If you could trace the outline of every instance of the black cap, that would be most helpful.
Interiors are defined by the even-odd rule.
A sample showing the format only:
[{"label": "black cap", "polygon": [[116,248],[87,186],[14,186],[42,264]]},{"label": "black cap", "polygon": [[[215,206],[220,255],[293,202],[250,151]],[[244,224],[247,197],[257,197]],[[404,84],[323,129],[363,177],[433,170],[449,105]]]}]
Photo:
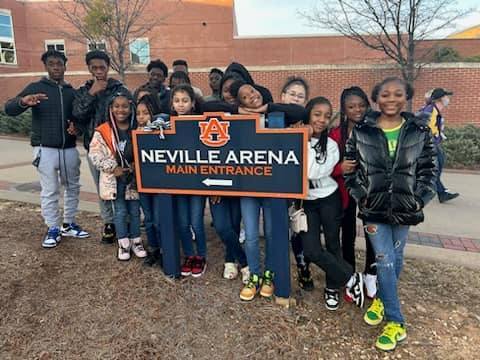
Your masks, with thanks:
[{"label": "black cap", "polygon": [[433,101],[441,98],[444,96],[449,95],[453,95],[453,92],[446,90],[442,88],[435,88],[432,92],[430,99]]}]

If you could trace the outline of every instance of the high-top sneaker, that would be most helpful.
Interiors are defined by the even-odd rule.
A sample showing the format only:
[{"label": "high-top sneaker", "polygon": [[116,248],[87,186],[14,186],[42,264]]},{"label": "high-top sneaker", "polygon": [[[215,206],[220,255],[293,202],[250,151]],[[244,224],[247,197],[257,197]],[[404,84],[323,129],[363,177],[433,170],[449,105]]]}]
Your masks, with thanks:
[{"label": "high-top sneaker", "polygon": [[126,238],[121,238],[123,239],[118,239],[118,260],[124,261],[128,261],[131,257],[130,253],[131,249],[131,244],[130,239]]}]

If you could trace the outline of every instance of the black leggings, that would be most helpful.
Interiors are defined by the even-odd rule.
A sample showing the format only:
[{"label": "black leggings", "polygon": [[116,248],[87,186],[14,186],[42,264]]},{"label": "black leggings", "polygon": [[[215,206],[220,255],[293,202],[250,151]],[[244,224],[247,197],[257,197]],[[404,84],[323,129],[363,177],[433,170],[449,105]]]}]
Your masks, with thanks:
[{"label": "black leggings", "polygon": [[[355,242],[357,229],[356,226],[356,221],[357,205],[355,201],[352,197],[349,197],[349,205],[344,211],[343,217],[341,223],[341,230],[342,248],[343,258],[355,269],[356,265],[355,256]],[[367,274],[376,275],[376,267],[372,266],[375,262],[375,255],[368,236],[366,232],[364,231],[366,246],[366,256],[364,273]]]},{"label": "black leggings", "polygon": [[[308,232],[301,233],[305,257],[325,271],[326,275],[326,287],[330,289],[338,289],[346,284],[353,273],[351,265],[343,259],[341,253],[339,235],[342,212],[341,200],[338,189],[328,197],[304,201],[304,207],[308,223]],[[320,232],[322,226],[325,240],[325,248],[322,246]]]}]

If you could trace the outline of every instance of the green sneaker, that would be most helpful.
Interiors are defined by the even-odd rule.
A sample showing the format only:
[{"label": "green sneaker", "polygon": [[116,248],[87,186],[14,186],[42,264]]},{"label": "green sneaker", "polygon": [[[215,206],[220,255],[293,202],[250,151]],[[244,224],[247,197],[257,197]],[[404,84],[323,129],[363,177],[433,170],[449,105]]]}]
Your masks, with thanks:
[{"label": "green sneaker", "polygon": [[240,299],[244,301],[249,301],[253,300],[259,289],[260,285],[260,281],[259,276],[255,274],[251,274],[247,284],[244,286],[240,293]]},{"label": "green sneaker", "polygon": [[402,341],[407,338],[407,334],[406,329],[404,325],[396,322],[388,322],[386,326],[384,327],[383,331],[377,339],[375,345],[379,349],[383,351],[391,351],[395,349],[397,345],[397,343]]},{"label": "green sneaker", "polygon": [[379,298],[375,298],[370,306],[367,310],[364,315],[364,321],[369,325],[374,326],[378,325],[383,321],[384,313],[384,306],[382,302]]},{"label": "green sneaker", "polygon": [[264,273],[262,284],[260,291],[260,295],[263,297],[269,298],[273,296],[274,290],[274,286],[273,282],[274,274],[272,271],[268,270],[267,269]]}]

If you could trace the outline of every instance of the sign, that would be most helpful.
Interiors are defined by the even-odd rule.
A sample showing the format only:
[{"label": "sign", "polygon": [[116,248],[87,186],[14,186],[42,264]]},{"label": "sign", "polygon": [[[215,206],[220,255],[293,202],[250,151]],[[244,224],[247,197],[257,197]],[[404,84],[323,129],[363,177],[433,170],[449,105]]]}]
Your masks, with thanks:
[{"label": "sign", "polygon": [[260,129],[259,115],[227,115],[223,113],[206,113],[200,116],[183,116],[171,118],[171,129],[164,131],[164,140],[158,131],[133,131],[133,138],[136,176],[138,192],[202,195],[241,196],[291,198],[302,198],[307,196],[307,129]]}]

